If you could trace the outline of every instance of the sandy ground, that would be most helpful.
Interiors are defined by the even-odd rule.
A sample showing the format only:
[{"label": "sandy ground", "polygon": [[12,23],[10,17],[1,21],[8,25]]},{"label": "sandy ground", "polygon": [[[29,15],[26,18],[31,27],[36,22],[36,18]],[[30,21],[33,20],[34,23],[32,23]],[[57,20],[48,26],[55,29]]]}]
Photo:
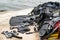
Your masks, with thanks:
[{"label": "sandy ground", "polygon": [[[38,37],[39,34],[38,33],[34,33],[29,35],[24,34],[20,34],[21,37],[22,35],[23,39],[19,39],[15,38],[8,39],[2,34],[1,33],[1,32],[6,30],[10,30],[9,27],[10,27],[9,22],[10,18],[13,16],[22,15],[26,15],[31,12],[31,10],[34,8],[29,8],[31,9],[27,9],[19,11],[12,11],[4,12],[0,12],[0,40],[29,40],[27,39],[32,40],[39,40],[39,35]],[[31,28],[32,28],[32,27],[31,26]]]}]

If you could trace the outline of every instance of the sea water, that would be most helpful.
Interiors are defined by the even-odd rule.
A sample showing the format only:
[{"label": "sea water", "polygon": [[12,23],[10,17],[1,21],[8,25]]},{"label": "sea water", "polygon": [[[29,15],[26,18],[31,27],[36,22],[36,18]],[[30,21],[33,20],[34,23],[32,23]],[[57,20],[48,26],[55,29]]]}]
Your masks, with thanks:
[{"label": "sea water", "polygon": [[60,1],[58,0],[0,0],[0,10],[18,10],[30,8],[35,7],[40,4],[45,2],[52,1]]}]

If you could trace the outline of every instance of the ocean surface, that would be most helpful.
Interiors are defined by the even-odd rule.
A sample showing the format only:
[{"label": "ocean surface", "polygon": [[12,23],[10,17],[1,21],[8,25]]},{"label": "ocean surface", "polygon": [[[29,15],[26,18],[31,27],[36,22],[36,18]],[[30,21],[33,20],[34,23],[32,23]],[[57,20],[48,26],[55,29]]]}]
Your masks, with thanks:
[{"label": "ocean surface", "polygon": [[60,2],[60,0],[0,0],[0,10],[20,10],[30,8],[32,8],[42,3],[48,2],[49,1],[53,1]]}]

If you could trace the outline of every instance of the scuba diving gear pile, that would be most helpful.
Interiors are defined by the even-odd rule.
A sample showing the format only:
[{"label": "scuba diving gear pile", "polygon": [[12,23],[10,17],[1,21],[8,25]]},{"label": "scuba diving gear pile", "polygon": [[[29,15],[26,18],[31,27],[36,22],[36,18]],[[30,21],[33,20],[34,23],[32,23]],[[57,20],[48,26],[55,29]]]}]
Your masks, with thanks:
[{"label": "scuba diving gear pile", "polygon": [[[40,19],[38,23],[39,27],[38,29],[40,30],[38,30],[40,35],[41,38],[42,36],[42,38],[47,35],[47,38],[49,34],[50,35],[56,31],[59,27],[58,27],[54,29],[54,25],[57,25],[55,23],[59,21],[60,23],[60,3],[56,2],[47,2],[49,3],[45,3],[34,8],[35,9],[31,12],[33,16],[35,13],[35,15],[39,15],[40,13],[41,16],[39,17],[43,16],[41,20]],[[41,15],[41,14],[42,14],[43,15]]]},{"label": "scuba diving gear pile", "polygon": [[[19,29],[18,30],[18,32],[23,33],[31,31],[30,30],[28,26],[33,25],[37,26],[35,28],[35,32],[38,31],[40,35],[40,37],[43,39],[46,35],[46,38],[50,38],[48,37],[55,32],[60,26],[60,25],[58,26],[54,26],[58,24],[60,24],[60,23],[56,23],[59,22],[60,22],[60,3],[58,2],[46,2],[48,3],[41,4],[34,8],[30,14],[32,15],[26,15],[16,16],[11,18],[9,23],[11,27],[9,28],[14,29],[13,25],[14,26],[17,26],[15,28]],[[37,29],[39,30],[36,30]],[[34,32],[33,31],[33,33],[34,33]]]}]

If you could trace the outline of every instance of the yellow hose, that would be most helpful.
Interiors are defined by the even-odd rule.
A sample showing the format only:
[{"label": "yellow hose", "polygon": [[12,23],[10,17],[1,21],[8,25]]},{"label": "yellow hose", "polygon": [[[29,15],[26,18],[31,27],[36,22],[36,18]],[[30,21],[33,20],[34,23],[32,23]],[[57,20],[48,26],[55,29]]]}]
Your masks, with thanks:
[{"label": "yellow hose", "polygon": [[47,39],[49,40],[53,40],[58,38],[58,32],[55,33],[50,35],[51,36]]}]

